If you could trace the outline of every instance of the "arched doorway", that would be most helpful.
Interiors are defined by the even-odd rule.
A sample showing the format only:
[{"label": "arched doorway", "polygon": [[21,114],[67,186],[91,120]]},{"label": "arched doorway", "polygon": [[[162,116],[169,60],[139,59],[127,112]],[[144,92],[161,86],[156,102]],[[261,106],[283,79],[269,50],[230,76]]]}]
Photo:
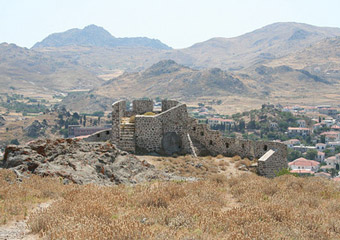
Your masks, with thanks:
[{"label": "arched doorway", "polygon": [[172,155],[176,153],[180,153],[182,149],[182,142],[180,136],[175,132],[168,132],[166,133],[165,133],[162,139],[162,146],[163,150],[166,155]]}]

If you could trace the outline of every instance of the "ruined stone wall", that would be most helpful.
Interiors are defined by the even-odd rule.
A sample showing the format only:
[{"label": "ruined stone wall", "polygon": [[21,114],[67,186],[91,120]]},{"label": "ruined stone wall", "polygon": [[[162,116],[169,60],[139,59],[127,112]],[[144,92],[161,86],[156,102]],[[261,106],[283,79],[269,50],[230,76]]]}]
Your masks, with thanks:
[{"label": "ruined stone wall", "polygon": [[118,144],[120,137],[120,130],[121,118],[125,116],[126,108],[126,101],[121,100],[123,101],[118,101],[112,104],[112,133],[111,137],[112,143],[117,144]]},{"label": "ruined stone wall", "polygon": [[[189,116],[188,118],[187,108],[185,104],[178,104],[178,101],[174,108],[173,107],[165,111],[158,115],[158,117],[162,123],[162,128],[163,134],[174,132],[179,135],[180,138],[182,143],[182,148],[181,153],[183,154],[187,153],[191,153],[190,143],[188,137],[187,138],[188,128],[188,124]],[[175,104],[176,101],[171,101],[171,104]]]},{"label": "ruined stone wall", "polygon": [[162,138],[168,133],[176,133],[180,137],[182,146],[181,153],[190,153],[190,143],[187,136],[187,124],[188,116],[187,112],[186,105],[182,104],[168,110],[159,114],[152,116],[145,116],[137,115],[135,119],[136,129],[135,135],[136,137],[136,147],[141,150],[146,150],[150,152],[155,152],[162,153],[164,149],[162,149]]},{"label": "ruined stone wall", "polygon": [[282,152],[279,151],[269,150],[266,154],[261,157],[258,162],[258,169],[257,167],[258,174],[267,177],[271,178],[275,177],[278,172],[282,169],[287,169],[288,165],[287,161],[284,160],[286,156],[282,156]]},{"label": "ruined stone wall", "polygon": [[135,127],[136,151],[139,152],[159,152],[161,148],[162,133],[162,125],[160,120],[154,116],[147,116],[137,115],[135,119]]},{"label": "ruined stone wall", "polygon": [[110,140],[112,132],[112,130],[110,129],[106,129],[97,132],[91,135],[86,138],[84,138],[84,141],[91,142],[104,142]]},{"label": "ruined stone wall", "polygon": [[[215,130],[211,130],[207,124],[199,124],[197,120],[188,116],[186,105],[170,100],[164,100],[162,103],[162,112],[153,116],[136,115],[135,120],[135,130],[134,134],[135,144],[137,152],[156,152],[162,154],[166,152],[164,148],[165,136],[175,136],[180,146],[178,152],[182,154],[192,153],[193,148],[190,139],[196,141],[213,155],[220,154],[231,157],[237,155],[243,158],[255,159],[259,159],[264,156],[268,157],[259,161],[259,174],[269,177],[273,177],[275,172],[287,167],[287,148],[285,144],[274,142],[245,140],[233,138],[226,138],[222,136],[221,132]],[[122,117],[126,117],[136,113],[142,114],[153,111],[153,102],[150,100],[135,100],[133,103],[133,111],[126,111],[126,101],[120,101],[113,104],[112,121],[113,119],[112,132],[112,142],[116,144],[120,142],[121,134],[120,124]],[[270,156],[264,154],[271,152]]]},{"label": "ruined stone wall", "polygon": [[162,100],[162,112],[166,111],[180,104],[178,101],[172,100]]},{"label": "ruined stone wall", "polygon": [[189,133],[192,139],[196,139],[206,147],[213,155],[222,154],[226,156],[233,156],[238,155],[243,158],[258,159],[265,154],[268,150],[272,149],[276,152],[279,157],[286,158],[287,154],[287,148],[285,144],[276,142],[264,141],[255,141],[232,138],[223,137],[219,131],[209,129],[208,125],[204,124],[199,124],[195,119],[191,118],[189,120]]},{"label": "ruined stone wall", "polygon": [[139,114],[143,114],[147,112],[152,112],[153,110],[153,101],[149,99],[144,100],[144,99],[140,100],[134,100],[133,103],[133,107],[132,111],[134,115]]}]

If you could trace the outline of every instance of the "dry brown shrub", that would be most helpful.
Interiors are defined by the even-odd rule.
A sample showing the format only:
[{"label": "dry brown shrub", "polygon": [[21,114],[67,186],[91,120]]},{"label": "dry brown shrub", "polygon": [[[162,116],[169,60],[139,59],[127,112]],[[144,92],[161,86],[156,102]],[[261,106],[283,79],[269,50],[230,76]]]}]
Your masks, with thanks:
[{"label": "dry brown shrub", "polygon": [[218,166],[222,167],[223,165],[223,167],[230,166],[230,163],[228,161],[222,160],[218,162]]},{"label": "dry brown shrub", "polygon": [[21,219],[25,217],[33,207],[42,202],[57,198],[63,195],[64,191],[66,190],[59,180],[60,179],[42,178],[33,175],[29,178],[24,178],[22,182],[18,181],[15,174],[10,170],[4,169],[0,169],[0,225],[6,223],[11,220],[16,219]]},{"label": "dry brown shrub", "polygon": [[231,162],[233,162],[233,163],[241,160],[242,158],[239,156],[237,155],[231,158]]},{"label": "dry brown shrub", "polygon": [[135,115],[134,115],[129,118],[129,123],[135,123]]},{"label": "dry brown shrub", "polygon": [[[221,175],[210,176],[205,180],[193,182],[155,182],[139,184],[134,186],[116,186],[112,187],[91,185],[81,186],[73,185],[65,186],[52,179],[35,177],[22,183],[16,183],[14,175],[10,172],[0,172],[1,176],[0,196],[6,196],[5,201],[9,204],[8,199],[13,200],[16,207],[20,210],[22,202],[31,205],[32,201],[44,201],[52,196],[59,198],[48,208],[31,214],[28,223],[34,233],[39,233],[47,239],[340,239],[340,200],[339,185],[330,181],[317,178],[302,178],[286,175],[273,179],[269,179],[251,174],[245,174],[228,179]],[[3,198],[0,202],[1,218],[3,215]],[[29,200],[22,200],[22,193]]]},{"label": "dry brown shrub", "polygon": [[153,112],[147,112],[142,115],[148,116],[152,116],[157,114]]},{"label": "dry brown shrub", "polygon": [[211,176],[210,175],[209,180],[218,184],[226,183],[227,181],[227,179],[225,175],[221,174],[215,174]]}]

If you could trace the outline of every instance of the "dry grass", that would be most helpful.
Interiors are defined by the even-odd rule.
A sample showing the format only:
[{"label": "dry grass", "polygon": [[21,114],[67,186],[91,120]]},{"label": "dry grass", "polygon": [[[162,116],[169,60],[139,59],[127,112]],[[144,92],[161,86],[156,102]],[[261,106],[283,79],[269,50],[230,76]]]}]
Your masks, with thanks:
[{"label": "dry grass", "polygon": [[0,225],[5,224],[9,221],[22,219],[27,216],[29,212],[33,207],[39,203],[43,202],[60,197],[64,193],[65,188],[58,179],[44,178],[45,179],[35,176],[33,176],[28,179],[26,179],[21,183],[16,180],[16,175],[12,171],[8,170],[0,169]]},{"label": "dry grass", "polygon": [[210,156],[195,158],[189,155],[184,156],[179,156],[175,158],[171,157],[167,157],[159,158],[158,159],[161,163],[158,168],[167,172],[173,173],[180,176],[189,177],[205,178],[208,176],[216,174],[221,173],[221,171],[225,171],[229,165],[230,160],[226,158],[220,158],[216,157],[216,158]]},{"label": "dry grass", "polygon": [[[134,187],[122,186],[115,187],[81,186],[75,186],[65,194],[63,199],[53,204],[49,208],[31,216],[29,224],[34,232],[41,232],[49,239],[202,239],[340,239],[340,198],[339,187],[328,181],[316,178],[298,178],[291,176],[283,176],[273,180],[267,179],[251,174],[246,174],[229,180],[222,175],[210,176],[207,180],[196,182],[157,182],[138,185]],[[231,197],[237,204],[232,205]]]},{"label": "dry grass", "polygon": [[49,239],[340,239],[340,186],[331,181],[315,178],[299,178],[292,176],[283,176],[273,179],[268,179],[251,174],[246,174],[227,179],[225,175],[219,174],[209,174],[203,180],[195,182],[153,182],[130,186],[123,185],[112,187],[89,185],[85,186],[73,185],[62,186],[59,182],[44,178],[34,177],[21,183],[15,183],[13,174],[5,170],[1,170],[1,215],[11,216],[10,212],[16,210],[15,216],[22,214],[28,209],[38,202],[53,198],[60,198],[48,208],[31,214],[28,223],[34,233],[39,233]]}]

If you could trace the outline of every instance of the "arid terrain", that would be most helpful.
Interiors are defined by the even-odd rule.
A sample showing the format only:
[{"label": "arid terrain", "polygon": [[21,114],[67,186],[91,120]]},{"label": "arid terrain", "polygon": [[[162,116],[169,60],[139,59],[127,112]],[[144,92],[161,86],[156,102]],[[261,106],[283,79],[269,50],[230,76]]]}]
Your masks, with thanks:
[{"label": "arid terrain", "polygon": [[[56,94],[71,95],[63,102],[73,111],[84,111],[109,110],[111,103],[119,98],[169,97],[189,103],[197,103],[205,99],[211,100],[218,98],[231,109],[245,110],[257,107],[265,102],[286,104],[291,103],[313,105],[317,103],[324,104],[337,104],[340,98],[337,89],[339,85],[339,43],[340,29],[314,26],[305,24],[288,22],[272,24],[235,38],[214,38],[183,49],[172,49],[157,40],[144,38],[115,38],[103,28],[92,25],[83,29],[72,29],[68,31],[50,35],[30,49],[20,47],[13,44],[1,43],[0,48],[0,84],[2,92],[13,91],[18,94],[43,98]],[[93,39],[94,34],[99,37]]]},{"label": "arid terrain", "polygon": [[143,238],[154,239],[268,239],[339,239],[339,185],[334,182],[317,178],[302,178],[286,175],[270,180],[251,173],[238,170],[239,158],[208,157],[199,159],[200,166],[192,165],[193,161],[190,157],[168,158],[140,157],[155,164],[156,169],[173,171],[184,176],[190,176],[198,179],[191,181],[155,181],[129,185],[110,186],[63,184],[63,179],[32,176],[18,183],[14,172],[6,170],[0,170],[1,219],[0,236],[9,239],[36,239],[43,237],[50,239],[75,239],[105,239],[109,238],[126,239],[139,239]]}]

